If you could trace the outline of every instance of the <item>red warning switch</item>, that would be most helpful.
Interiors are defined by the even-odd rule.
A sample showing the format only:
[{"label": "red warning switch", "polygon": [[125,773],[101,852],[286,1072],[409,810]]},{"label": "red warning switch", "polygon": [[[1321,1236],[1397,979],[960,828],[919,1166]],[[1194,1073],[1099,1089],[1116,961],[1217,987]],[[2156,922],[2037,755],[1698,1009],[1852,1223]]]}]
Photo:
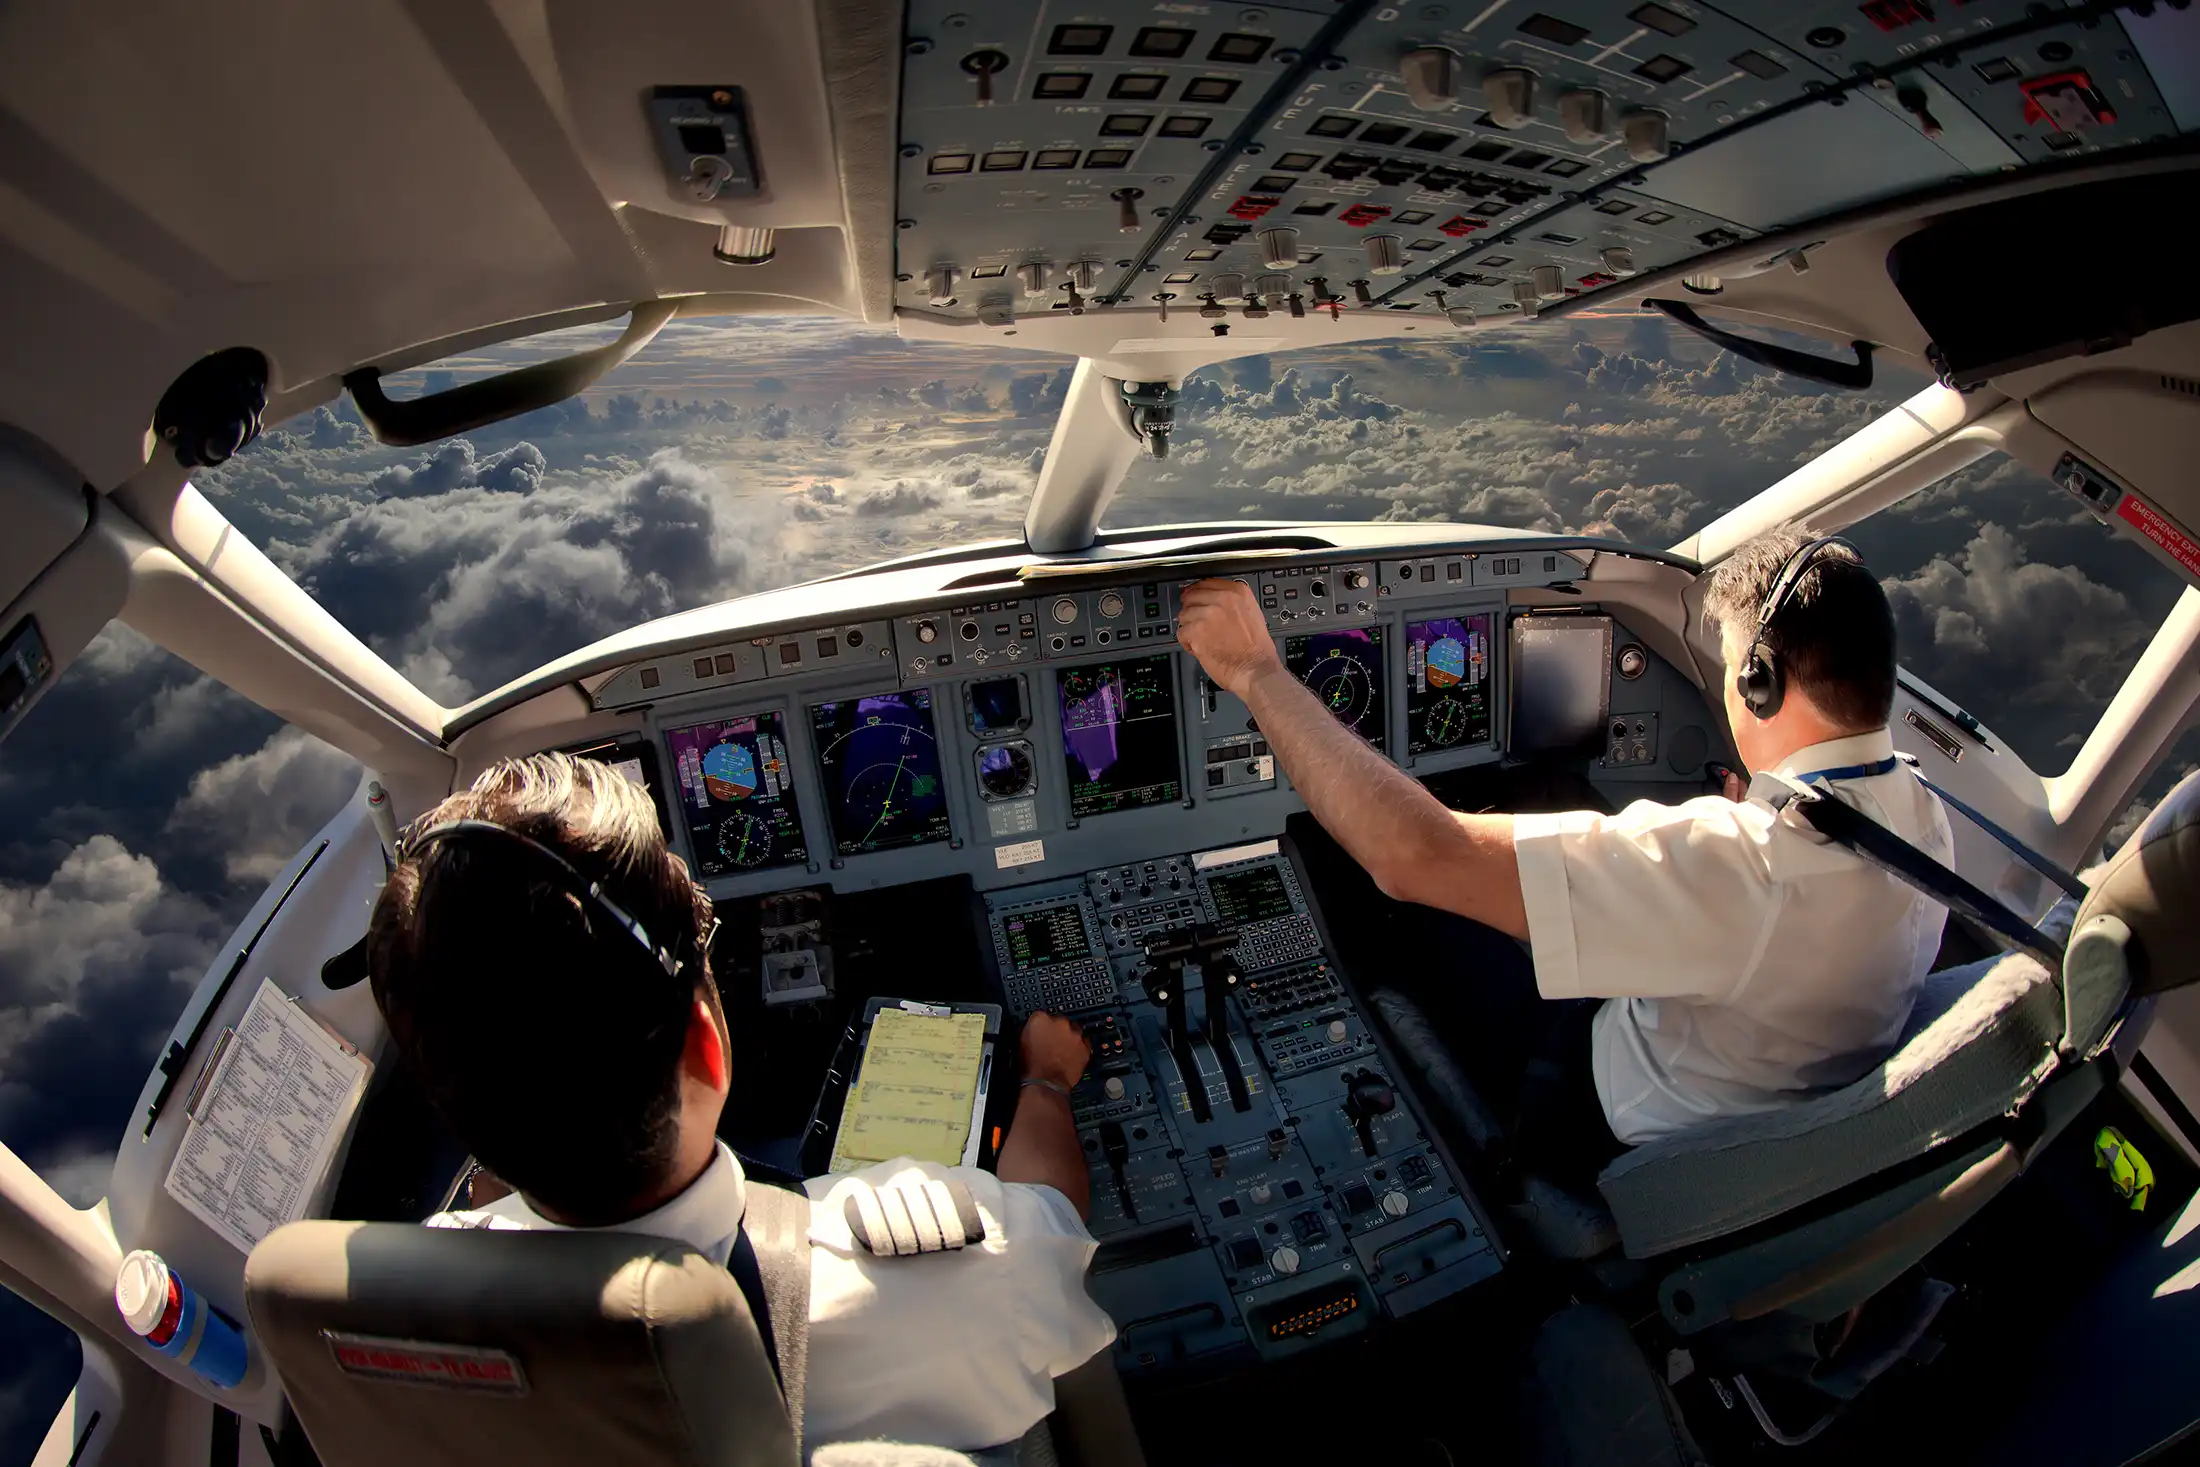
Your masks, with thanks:
[{"label": "red warning switch", "polygon": [[1891,32],[1922,21],[1929,22],[1934,19],[1934,8],[1924,0],[1872,0],[1860,7],[1861,13],[1883,32]]},{"label": "red warning switch", "polygon": [[1271,196],[1247,195],[1239,198],[1227,211],[1231,217],[1248,222],[1258,220],[1278,205],[1281,199]]},{"label": "red warning switch", "polygon": [[2075,131],[2090,125],[2115,123],[2116,115],[2107,98],[2084,71],[2072,71],[2035,78],[2019,84],[2025,98],[2024,119],[2028,124],[2048,123],[2064,131]]},{"label": "red warning switch", "polygon": [[1456,238],[1466,236],[1485,227],[1487,221],[1462,215],[1454,217],[1438,226],[1439,231],[1445,235]]},{"label": "red warning switch", "polygon": [[1364,228],[1387,217],[1391,212],[1390,207],[1362,203],[1351,206],[1338,216],[1340,222],[1354,228]]}]

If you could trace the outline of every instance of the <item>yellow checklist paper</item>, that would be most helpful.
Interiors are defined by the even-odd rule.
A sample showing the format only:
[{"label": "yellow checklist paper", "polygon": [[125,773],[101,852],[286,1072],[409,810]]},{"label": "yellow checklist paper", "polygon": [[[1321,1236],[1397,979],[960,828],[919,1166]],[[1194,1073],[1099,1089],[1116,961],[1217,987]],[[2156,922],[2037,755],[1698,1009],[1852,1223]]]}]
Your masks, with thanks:
[{"label": "yellow checklist paper", "polygon": [[969,1138],[980,1082],[986,1019],[982,1013],[926,1014],[895,1007],[880,1008],[872,1023],[858,1077],[841,1119],[829,1169],[836,1174],[904,1156],[951,1165],[961,1164]]}]

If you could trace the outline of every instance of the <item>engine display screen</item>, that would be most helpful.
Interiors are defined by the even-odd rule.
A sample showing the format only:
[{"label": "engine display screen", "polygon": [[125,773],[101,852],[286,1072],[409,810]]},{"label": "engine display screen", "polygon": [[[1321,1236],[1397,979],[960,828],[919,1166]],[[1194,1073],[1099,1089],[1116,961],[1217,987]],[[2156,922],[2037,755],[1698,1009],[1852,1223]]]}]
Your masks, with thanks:
[{"label": "engine display screen", "polygon": [[1319,697],[1337,719],[1379,749],[1385,742],[1385,698],[1383,629],[1378,627],[1358,630],[1334,630],[1285,638],[1285,663],[1290,672]]},{"label": "engine display screen", "polygon": [[698,874],[706,877],[807,863],[808,855],[797,810],[782,715],[772,711],[748,717],[701,723],[665,731]]},{"label": "engine display screen", "polygon": [[1514,753],[1547,751],[1592,752],[1602,747],[1609,701],[1612,619],[1598,616],[1522,616],[1512,621],[1511,692],[1511,744]]},{"label": "engine display screen", "polygon": [[816,705],[809,710],[837,855],[844,856],[947,841],[951,831],[929,691],[894,691]]},{"label": "engine display screen", "polygon": [[1182,800],[1183,791],[1172,662],[1168,654],[1062,670],[1057,678],[1072,817],[1077,819]]},{"label": "engine display screen", "polygon": [[1021,973],[1083,958],[1091,952],[1079,904],[1073,901],[1038,910],[1009,914],[1001,919],[1013,969]]},{"label": "engine display screen", "polygon": [[1273,866],[1263,866],[1208,879],[1207,886],[1222,925],[1235,928],[1292,914],[1295,909],[1290,893],[1279,870]]},{"label": "engine display screen", "polygon": [[1418,755],[1489,742],[1492,732],[1492,616],[1483,614],[1408,623],[1406,631],[1407,754]]}]

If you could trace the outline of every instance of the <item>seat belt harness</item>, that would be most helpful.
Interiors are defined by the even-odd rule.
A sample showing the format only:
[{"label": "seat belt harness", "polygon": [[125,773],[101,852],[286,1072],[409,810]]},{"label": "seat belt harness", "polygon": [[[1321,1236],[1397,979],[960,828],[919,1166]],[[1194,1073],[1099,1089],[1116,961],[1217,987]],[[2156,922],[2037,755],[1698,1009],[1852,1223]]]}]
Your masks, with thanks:
[{"label": "seat belt harness", "polygon": [[2016,836],[1980,811],[1924,776],[1911,756],[1901,755],[1901,759],[1924,787],[1949,806],[2071,896],[2084,900],[2090,889],[2075,875],[2025,844]]},{"label": "seat belt harness", "polygon": [[1892,757],[1877,764],[1760,781],[1778,786],[1766,792],[1753,787],[1751,796],[1765,798],[1775,810],[1793,806],[1819,833],[1880,868],[1928,898],[1978,924],[2006,951],[2023,951],[2059,974],[2065,953],[2065,946],[2033,927],[1974,884],[1854,808],[1812,786],[1892,771],[1897,762]]},{"label": "seat belt harness", "polygon": [[747,1187],[744,1214],[727,1266],[746,1299],[775,1372],[798,1447],[802,1444],[811,1276],[810,1201],[802,1194],[753,1182]]}]

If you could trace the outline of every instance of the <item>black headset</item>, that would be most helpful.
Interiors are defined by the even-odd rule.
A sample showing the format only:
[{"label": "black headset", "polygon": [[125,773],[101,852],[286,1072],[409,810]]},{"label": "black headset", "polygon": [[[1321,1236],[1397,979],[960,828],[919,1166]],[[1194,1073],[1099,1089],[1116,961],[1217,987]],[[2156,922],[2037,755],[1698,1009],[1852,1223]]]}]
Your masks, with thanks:
[{"label": "black headset", "polygon": [[[691,940],[684,938],[671,946],[659,945],[639,920],[604,892],[600,883],[586,879],[563,855],[541,842],[489,820],[463,819],[446,822],[409,836],[404,843],[402,856],[416,859],[428,845],[439,841],[484,838],[525,849],[557,875],[560,885],[582,903],[584,913],[592,910],[637,942],[653,968],[659,969],[667,979],[677,979],[687,964],[679,953]],[[706,950],[711,939],[707,935],[701,945]]]},{"label": "black headset", "polygon": [[1823,551],[1833,547],[1844,548],[1861,560],[1860,551],[1845,537],[1829,536],[1808,540],[1785,561],[1761,607],[1747,659],[1734,684],[1743,704],[1759,719],[1770,719],[1779,712],[1785,697],[1786,676],[1774,651],[1764,639],[1768,630]]}]

